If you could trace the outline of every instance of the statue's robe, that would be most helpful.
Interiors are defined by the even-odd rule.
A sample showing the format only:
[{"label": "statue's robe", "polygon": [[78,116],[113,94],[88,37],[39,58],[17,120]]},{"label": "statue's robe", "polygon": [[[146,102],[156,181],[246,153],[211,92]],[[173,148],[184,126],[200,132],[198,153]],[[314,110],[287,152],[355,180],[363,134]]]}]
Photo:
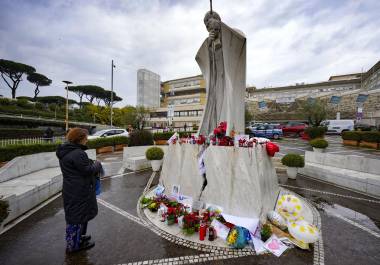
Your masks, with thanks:
[{"label": "statue's robe", "polygon": [[210,39],[208,38],[204,41],[196,56],[196,60],[201,70],[206,83],[207,100],[200,127],[199,134],[208,135],[223,121],[227,121],[227,135],[231,135],[232,130],[238,134],[244,134],[245,123],[244,118],[244,101],[246,86],[246,39],[244,35],[221,22],[221,30],[218,37],[221,44],[221,48],[215,48]]}]

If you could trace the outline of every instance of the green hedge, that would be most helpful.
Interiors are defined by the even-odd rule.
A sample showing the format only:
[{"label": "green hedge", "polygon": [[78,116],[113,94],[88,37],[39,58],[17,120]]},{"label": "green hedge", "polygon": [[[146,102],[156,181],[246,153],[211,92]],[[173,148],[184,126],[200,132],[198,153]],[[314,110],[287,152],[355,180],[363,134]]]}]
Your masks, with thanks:
[{"label": "green hedge", "polygon": [[147,149],[145,154],[148,161],[149,160],[160,160],[162,159],[164,155],[164,151],[161,148],[157,147],[152,147],[148,149]]},{"label": "green hedge", "polygon": [[327,132],[327,128],[322,126],[318,126],[320,127],[309,127],[305,129],[305,134],[306,132],[310,139],[323,138],[326,132]]},{"label": "green hedge", "polygon": [[380,143],[380,132],[372,131],[362,131],[364,132],[359,132],[357,133],[361,134],[361,140],[363,141],[375,143]]},{"label": "green hedge", "polygon": [[[1,128],[0,131],[0,139],[21,139],[26,138],[43,137],[45,130],[39,129],[30,129],[10,128]],[[54,131],[54,136],[60,136],[64,135],[64,131],[62,130],[63,131],[59,132]]]},{"label": "green hedge", "polygon": [[286,154],[281,160],[282,164],[289,167],[295,167],[299,168],[304,167],[304,158],[301,156],[297,154],[289,153],[291,154]]},{"label": "green hedge", "polygon": [[[0,147],[0,162],[9,161],[18,156],[20,156],[38,153],[47,152],[51,152],[56,151],[57,147],[58,147],[59,143],[47,143],[45,144],[41,144],[19,145],[11,145],[4,147]],[[128,137],[122,136],[117,137],[101,138],[93,140],[88,141],[87,145],[89,149],[94,149],[103,147],[108,146],[113,146],[117,144],[128,144],[129,140]]]},{"label": "green hedge", "polygon": [[[154,133],[153,136],[154,141],[163,140],[169,140],[169,138],[176,132],[164,132],[160,133]],[[179,137],[182,138],[186,138],[192,136],[190,135],[196,133],[196,131],[190,131],[188,132],[178,132]]]},{"label": "green hedge", "polygon": [[173,132],[165,132],[161,133],[154,133],[153,136],[154,141],[163,140],[167,140],[175,133]]},{"label": "green hedge", "polygon": [[380,143],[380,132],[376,131],[347,131],[342,133],[342,139],[345,140],[363,141],[376,143]]},{"label": "green hedge", "polygon": [[146,130],[136,130],[129,134],[130,139],[129,146],[141,146],[152,145],[154,144],[153,140],[153,136],[151,132]]},{"label": "green hedge", "polygon": [[317,148],[321,148],[323,149],[328,147],[328,142],[326,140],[322,139],[314,139],[309,142],[312,147]]},{"label": "green hedge", "polygon": [[344,133],[343,131],[341,135],[343,140],[349,140],[360,141],[361,139],[361,134],[357,131],[345,131]]},{"label": "green hedge", "polygon": [[56,151],[58,144],[59,143],[47,143],[45,144],[41,144],[19,145],[11,145],[4,147],[0,147],[0,162],[2,162],[9,161],[18,156],[28,155],[31,154],[45,152],[51,152]]}]

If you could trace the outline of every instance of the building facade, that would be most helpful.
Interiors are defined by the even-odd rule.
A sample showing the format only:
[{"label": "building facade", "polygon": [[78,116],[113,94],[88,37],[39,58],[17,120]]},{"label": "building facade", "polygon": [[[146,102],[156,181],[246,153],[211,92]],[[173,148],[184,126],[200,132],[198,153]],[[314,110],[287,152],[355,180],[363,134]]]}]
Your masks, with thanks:
[{"label": "building facade", "polygon": [[160,107],[160,76],[157,74],[146,69],[139,69],[137,72],[137,106],[144,106],[150,108],[155,108]]},{"label": "building facade", "polygon": [[150,114],[150,126],[154,128],[161,128],[172,127],[180,129],[187,127],[190,130],[195,129],[199,126],[203,113],[206,101],[206,90],[205,81],[201,75],[165,81],[161,83],[161,98],[160,107],[152,110]]},{"label": "building facade", "polygon": [[326,81],[308,84],[302,83],[290,86],[263,88],[259,89],[253,88],[247,88],[247,92],[246,103],[255,120],[264,121],[274,121],[301,120],[305,119],[302,112],[302,103],[311,98],[318,98],[327,103],[330,111],[328,118],[333,119],[339,114],[341,119],[355,119],[361,122],[373,125],[380,125],[380,60],[370,69],[367,72],[342,75],[336,76],[332,76]]}]

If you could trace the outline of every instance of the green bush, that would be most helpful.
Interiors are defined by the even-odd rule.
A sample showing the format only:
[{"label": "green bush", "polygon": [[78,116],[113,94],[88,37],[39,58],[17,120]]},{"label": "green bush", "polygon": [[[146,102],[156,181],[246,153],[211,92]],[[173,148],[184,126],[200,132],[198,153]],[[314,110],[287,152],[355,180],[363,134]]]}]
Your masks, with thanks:
[{"label": "green bush", "polygon": [[51,152],[56,151],[57,147],[60,144],[56,143],[48,143],[44,144],[40,144],[20,145],[11,145],[4,147],[0,147],[0,162],[2,162],[9,161],[18,156],[28,155],[31,154],[45,152]]},{"label": "green bush", "polygon": [[44,110],[45,109],[45,105],[39,102],[36,102],[35,104],[35,108],[39,110]]},{"label": "green bush", "polygon": [[115,136],[117,137],[112,137],[114,142],[114,145],[120,145],[124,144],[128,145],[129,143],[129,137],[123,136]]},{"label": "green bush", "polygon": [[363,141],[375,143],[379,143],[380,141],[380,132],[372,131],[365,131],[361,132],[357,132],[361,135],[361,140]]},{"label": "green bush", "polygon": [[8,217],[9,213],[9,203],[7,201],[3,200],[2,201],[2,197],[0,197],[0,224]]},{"label": "green bush", "polygon": [[347,140],[360,141],[361,139],[361,133],[357,131],[346,131],[341,133],[343,134],[341,135],[343,140]]},{"label": "green bush", "polygon": [[32,103],[31,105],[27,99],[20,98],[22,99],[17,99],[16,102],[17,106],[24,108],[30,108],[32,107]]},{"label": "green bush", "polygon": [[191,131],[187,132],[178,132],[179,138],[184,138],[191,137],[192,134],[197,133],[197,131]]},{"label": "green bush", "polygon": [[163,140],[167,140],[175,133],[173,132],[164,132],[160,133],[154,133],[153,136],[154,141]]},{"label": "green bush", "polygon": [[112,138],[114,137],[105,137],[103,138],[99,138],[91,140],[90,139],[87,143],[87,147],[90,149],[96,149],[107,146],[114,146],[114,140]]},{"label": "green bush", "polygon": [[0,98],[0,107],[1,105],[6,106],[13,105],[14,103],[11,99],[5,98]]},{"label": "green bush", "polygon": [[164,155],[164,151],[161,148],[157,147],[152,147],[148,149],[147,149],[145,154],[147,159],[150,160],[160,160],[162,159]]},{"label": "green bush", "polygon": [[310,139],[323,138],[326,132],[327,132],[327,128],[322,126],[318,126],[320,127],[309,127],[305,129],[305,134],[306,132]]},{"label": "green bush", "polygon": [[129,138],[130,136],[130,141],[129,146],[140,146],[153,145],[153,136],[151,132],[146,130],[137,130],[130,133]]},{"label": "green bush", "polygon": [[315,148],[327,148],[328,146],[328,142],[326,140],[322,139],[315,139],[310,141],[310,145]]},{"label": "green bush", "polygon": [[304,158],[301,156],[297,154],[289,153],[291,154],[286,154],[281,160],[282,164],[289,167],[295,167],[299,168],[304,167]]},{"label": "green bush", "polygon": [[[163,140],[169,140],[169,138],[176,132],[164,132],[160,133],[154,133],[153,136],[154,141]],[[196,131],[191,131],[187,132],[178,132],[178,134],[180,138],[184,138],[191,137],[191,133],[192,134],[196,133]]]}]

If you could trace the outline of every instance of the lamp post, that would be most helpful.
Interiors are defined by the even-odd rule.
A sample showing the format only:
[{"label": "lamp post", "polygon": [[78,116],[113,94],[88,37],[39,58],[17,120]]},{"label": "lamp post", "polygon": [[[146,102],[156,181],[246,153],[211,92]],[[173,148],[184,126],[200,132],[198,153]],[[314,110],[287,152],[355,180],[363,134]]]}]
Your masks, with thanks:
[{"label": "lamp post", "polygon": [[113,59],[111,62],[111,97],[110,112],[111,112],[110,115],[110,125],[112,129],[113,126],[113,70],[115,67],[114,62],[113,64]]},{"label": "lamp post", "polygon": [[67,81],[63,80],[65,81],[61,81],[66,84],[66,117],[65,121],[66,127],[66,133],[68,130],[68,126],[69,128],[68,123],[68,85],[73,83],[69,81]]}]

